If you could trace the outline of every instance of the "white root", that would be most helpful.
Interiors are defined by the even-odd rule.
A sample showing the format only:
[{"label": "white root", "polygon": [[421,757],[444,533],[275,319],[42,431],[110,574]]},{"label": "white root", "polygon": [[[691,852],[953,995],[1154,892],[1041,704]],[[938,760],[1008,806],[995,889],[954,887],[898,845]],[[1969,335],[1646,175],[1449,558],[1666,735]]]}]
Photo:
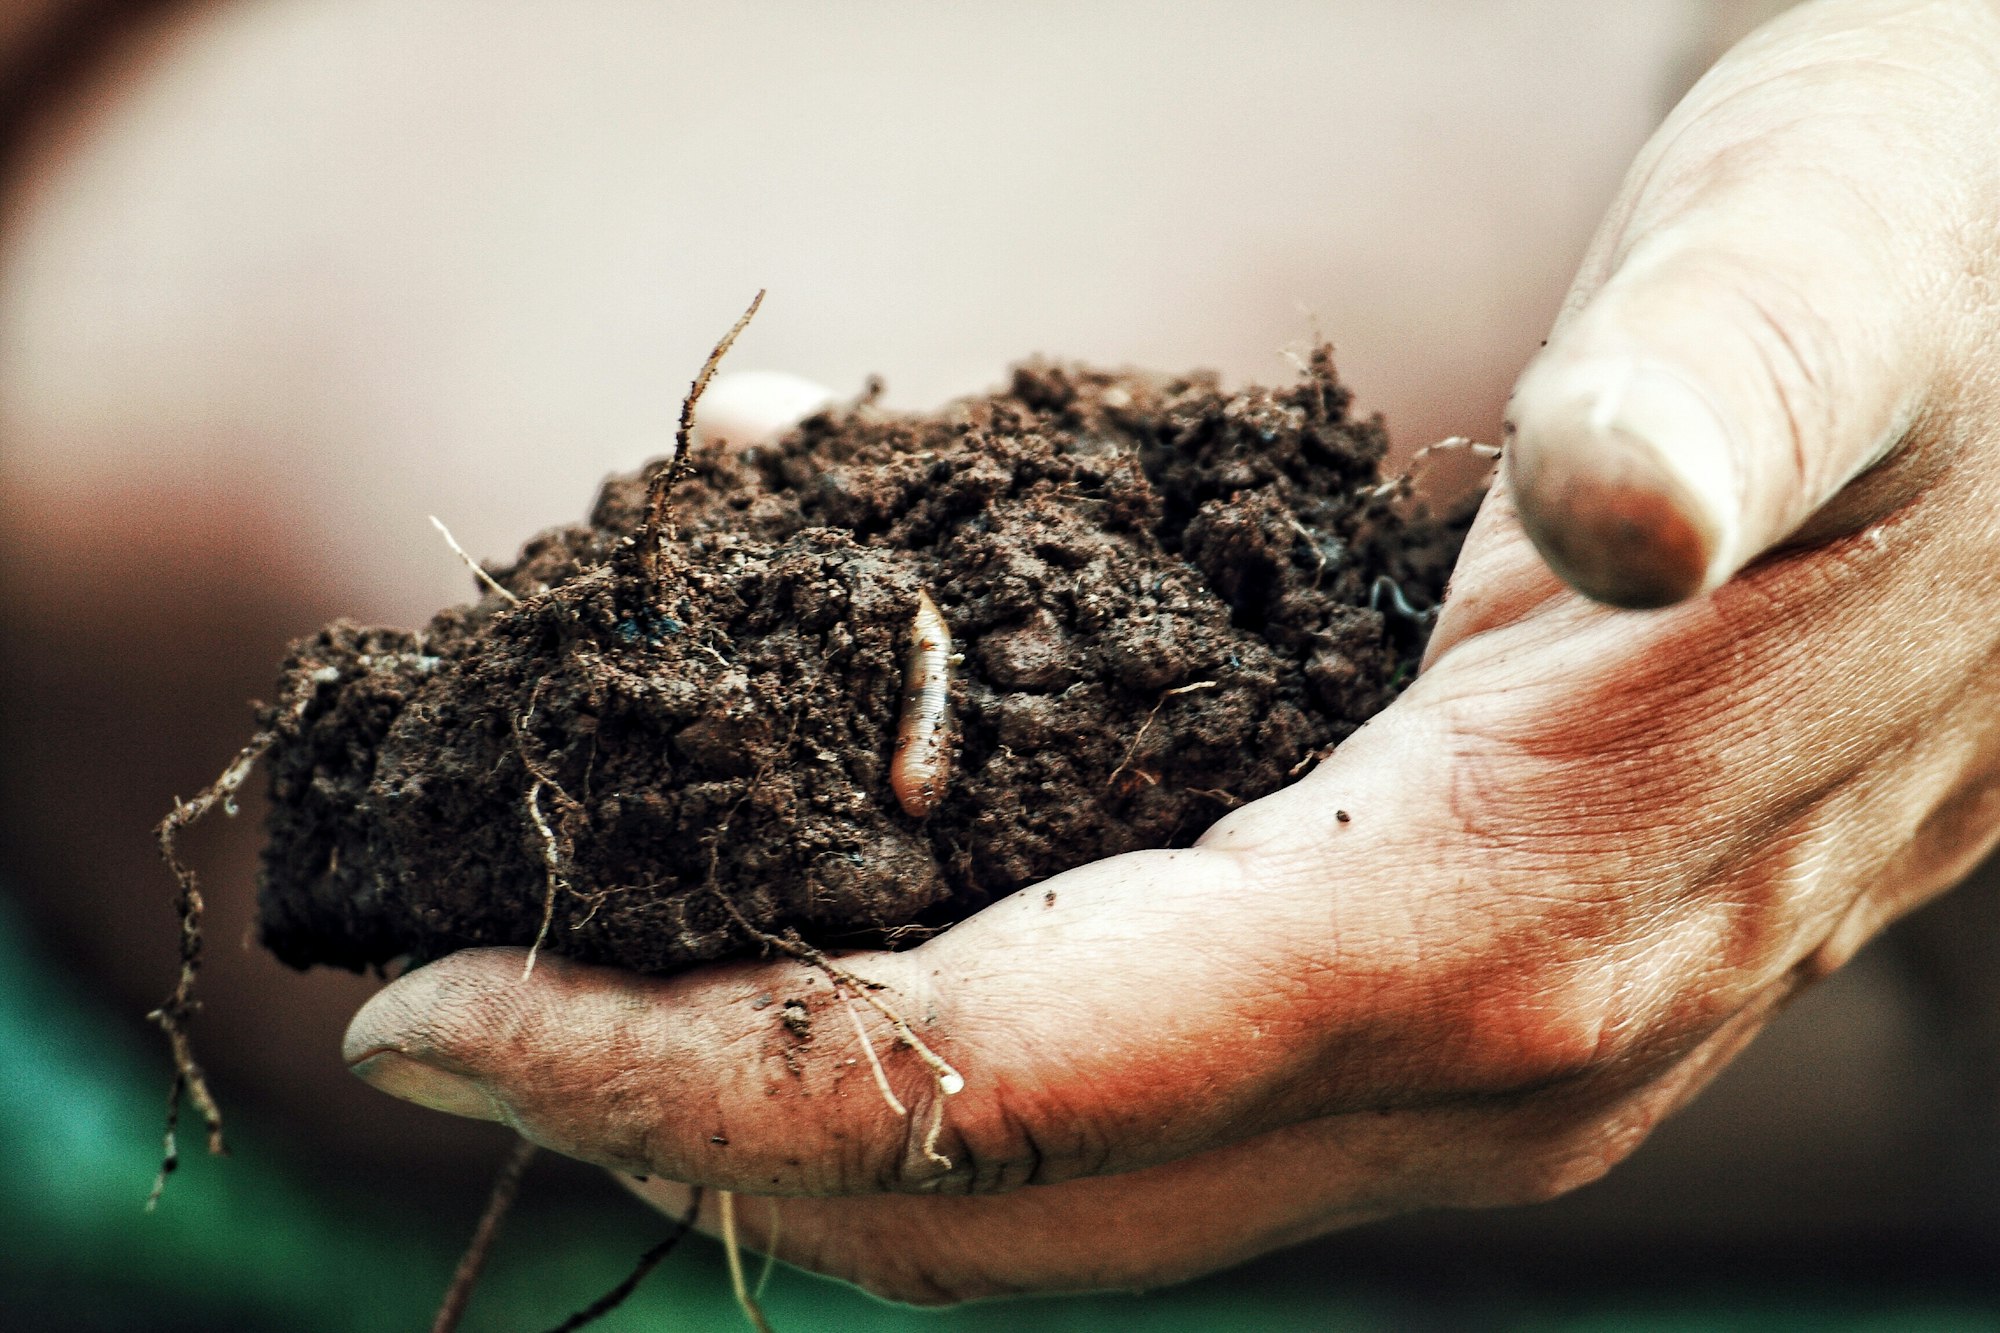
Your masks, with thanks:
[{"label": "white root", "polygon": [[835,989],[851,1021],[881,1096],[897,1117],[908,1118],[908,1109],[895,1094],[888,1081],[887,1076],[859,1014],[844,988],[836,985]]},{"label": "white root", "polygon": [[[932,1117],[922,1149],[927,1159],[941,1170],[950,1171],[951,1160],[936,1148],[942,1125],[944,1099],[964,1091],[966,1078],[915,1033],[903,1016],[874,993],[878,985],[865,980],[790,932],[778,936],[753,926],[732,901],[711,886],[707,891],[747,936],[824,973],[844,1002],[852,993],[878,1012],[890,1025],[899,1043],[909,1049],[929,1070],[941,1095],[933,1101]],[[900,1114],[907,1114],[877,1067],[878,1086]],[[872,1064],[880,1065],[864,1030],[859,1035]]]},{"label": "white root", "polygon": [[531,977],[541,948],[544,944],[551,928],[557,894],[568,887],[560,868],[561,854],[557,837],[540,808],[539,797],[547,781],[537,776],[531,784],[526,800],[527,811],[543,843],[543,856],[546,872],[546,888],[542,916],[537,935],[528,952],[521,977],[524,982]]},{"label": "white root", "polygon": [[718,1194],[720,1228],[733,1295],[744,1316],[759,1333],[772,1333],[771,1328],[756,1298],[749,1289],[745,1277],[735,1216],[736,1194],[722,1189]]},{"label": "white root", "polygon": [[452,550],[482,584],[511,604],[520,605],[520,598],[497,582],[460,544],[441,520],[434,515],[429,515],[429,520]]},{"label": "white root", "polygon": [[753,1299],[760,1301],[773,1274],[777,1260],[782,1218],[782,1212],[775,1199],[767,1200],[769,1221],[767,1234],[764,1245],[765,1255],[758,1282],[752,1293]]},{"label": "white root", "polygon": [[[921,1150],[927,1161],[942,1171],[949,1171],[953,1164],[937,1147],[943,1124],[944,1099],[964,1089],[964,1078],[913,1035],[901,1018],[886,1007],[878,1005],[898,1030],[898,1036],[930,1069],[941,1095],[932,1101],[931,1113]],[[849,1015],[882,1097],[896,1115],[907,1120],[909,1111],[891,1088],[877,1054],[845,987],[836,976],[835,989]]]}]

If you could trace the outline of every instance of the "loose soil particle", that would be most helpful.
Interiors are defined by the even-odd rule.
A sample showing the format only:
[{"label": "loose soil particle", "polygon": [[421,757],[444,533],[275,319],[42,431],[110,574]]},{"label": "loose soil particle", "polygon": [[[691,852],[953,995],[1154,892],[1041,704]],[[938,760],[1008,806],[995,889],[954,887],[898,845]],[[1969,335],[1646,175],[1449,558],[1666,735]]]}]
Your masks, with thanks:
[{"label": "loose soil particle", "polygon": [[[292,647],[269,728],[270,829],[260,888],[262,941],[289,964],[358,968],[428,960],[465,946],[533,944],[572,957],[660,974],[758,947],[718,894],[755,929],[833,945],[906,941],[1064,868],[1128,850],[1186,845],[1230,808],[1276,790],[1391,700],[1413,673],[1433,607],[1463,526],[1431,522],[1378,473],[1386,442],[1379,421],[1354,421],[1324,348],[1294,386],[1226,394],[1208,374],[1169,379],[1031,363],[1002,391],[929,416],[893,415],[864,402],[812,418],[773,447],[703,449],[672,499],[672,534],[656,563],[640,557],[647,478],[611,479],[586,525],[545,531],[493,578],[510,593],[442,612],[420,632],[334,623]],[[947,787],[927,818],[906,815],[889,787],[912,618],[923,590],[938,603],[954,640]]]}]

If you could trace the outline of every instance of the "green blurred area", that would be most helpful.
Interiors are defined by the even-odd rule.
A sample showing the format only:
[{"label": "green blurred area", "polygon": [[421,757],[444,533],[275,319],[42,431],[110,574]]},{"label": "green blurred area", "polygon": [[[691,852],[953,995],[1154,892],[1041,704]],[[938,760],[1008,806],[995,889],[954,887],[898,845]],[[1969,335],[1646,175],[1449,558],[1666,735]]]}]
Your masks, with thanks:
[{"label": "green blurred area", "polygon": [[[98,1009],[38,951],[0,897],[0,1250],[0,1328],[34,1330],[370,1330],[426,1328],[474,1218],[428,1207],[422,1198],[387,1198],[321,1181],[308,1169],[311,1144],[285,1141],[268,1126],[233,1126],[234,1156],[220,1161],[191,1153],[154,1214],[142,1207],[157,1161],[166,1058],[117,1016]],[[1368,1288],[1276,1261],[1155,1295],[1013,1302],[938,1313],[889,1307],[851,1289],[780,1267],[765,1296],[774,1326],[784,1330],[1263,1330],[1515,1329],[1520,1330],[1986,1330],[2000,1328],[2000,1305],[1823,1291],[1809,1284],[1661,1297],[1603,1292],[1561,1296]],[[617,1282],[667,1224],[609,1190],[580,1206],[571,1192],[535,1188],[565,1166],[545,1159],[533,1170],[463,1326],[468,1330],[546,1329]],[[692,1237],[600,1329],[741,1329],[717,1247]]]}]

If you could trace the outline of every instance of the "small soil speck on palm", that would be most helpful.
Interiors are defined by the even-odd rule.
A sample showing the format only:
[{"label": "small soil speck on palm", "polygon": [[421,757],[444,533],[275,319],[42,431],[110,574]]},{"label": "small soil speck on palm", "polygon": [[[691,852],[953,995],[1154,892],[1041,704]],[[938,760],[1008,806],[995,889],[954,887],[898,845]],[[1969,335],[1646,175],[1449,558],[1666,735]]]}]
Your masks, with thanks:
[{"label": "small soil speck on palm", "polygon": [[[641,476],[607,482],[588,524],[543,532],[496,578],[519,602],[492,593],[413,632],[336,623],[294,646],[268,725],[271,808],[260,895],[262,940],[286,963],[364,968],[480,945],[531,945],[546,925],[550,952],[659,974],[757,947],[721,896],[753,927],[833,946],[896,941],[1074,865],[1128,850],[1186,845],[1232,807],[1276,790],[1390,701],[1412,673],[1435,604],[1463,526],[1431,521],[1378,472],[1386,444],[1379,423],[1355,422],[1324,350],[1292,387],[1224,393],[1209,375],[1166,379],[1034,363],[1004,390],[925,417],[889,414],[866,403],[813,417],[775,446],[705,449],[673,497],[673,532],[657,572],[633,555],[647,496]],[[940,607],[954,642],[946,787],[927,818],[905,814],[890,787],[910,630],[921,589]]]}]

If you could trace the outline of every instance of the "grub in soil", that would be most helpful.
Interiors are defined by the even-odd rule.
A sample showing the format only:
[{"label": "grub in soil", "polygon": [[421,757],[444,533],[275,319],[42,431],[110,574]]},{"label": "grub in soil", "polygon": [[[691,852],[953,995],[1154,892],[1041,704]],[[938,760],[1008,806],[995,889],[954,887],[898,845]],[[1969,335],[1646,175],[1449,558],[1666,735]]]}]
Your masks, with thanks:
[{"label": "grub in soil", "polygon": [[[444,611],[418,632],[337,622],[293,646],[266,729],[271,802],[260,889],[261,939],[286,963],[367,969],[482,945],[517,945],[661,975],[785,938],[833,947],[895,941],[899,926],[941,926],[1064,868],[1126,851],[1187,845],[1229,809],[1278,789],[1388,703],[1413,674],[1463,523],[1433,521],[1379,473],[1386,440],[1379,422],[1354,420],[1325,348],[1291,387],[1229,393],[1211,375],[1159,378],[1032,363],[1003,391],[928,416],[892,415],[867,400],[814,417],[772,447],[694,449],[659,521],[660,470],[607,482],[587,523],[537,535],[477,603]],[[897,769],[914,698],[929,722],[921,773]],[[926,597],[949,635],[949,653],[921,638]],[[912,683],[916,658],[938,675]]]}]

